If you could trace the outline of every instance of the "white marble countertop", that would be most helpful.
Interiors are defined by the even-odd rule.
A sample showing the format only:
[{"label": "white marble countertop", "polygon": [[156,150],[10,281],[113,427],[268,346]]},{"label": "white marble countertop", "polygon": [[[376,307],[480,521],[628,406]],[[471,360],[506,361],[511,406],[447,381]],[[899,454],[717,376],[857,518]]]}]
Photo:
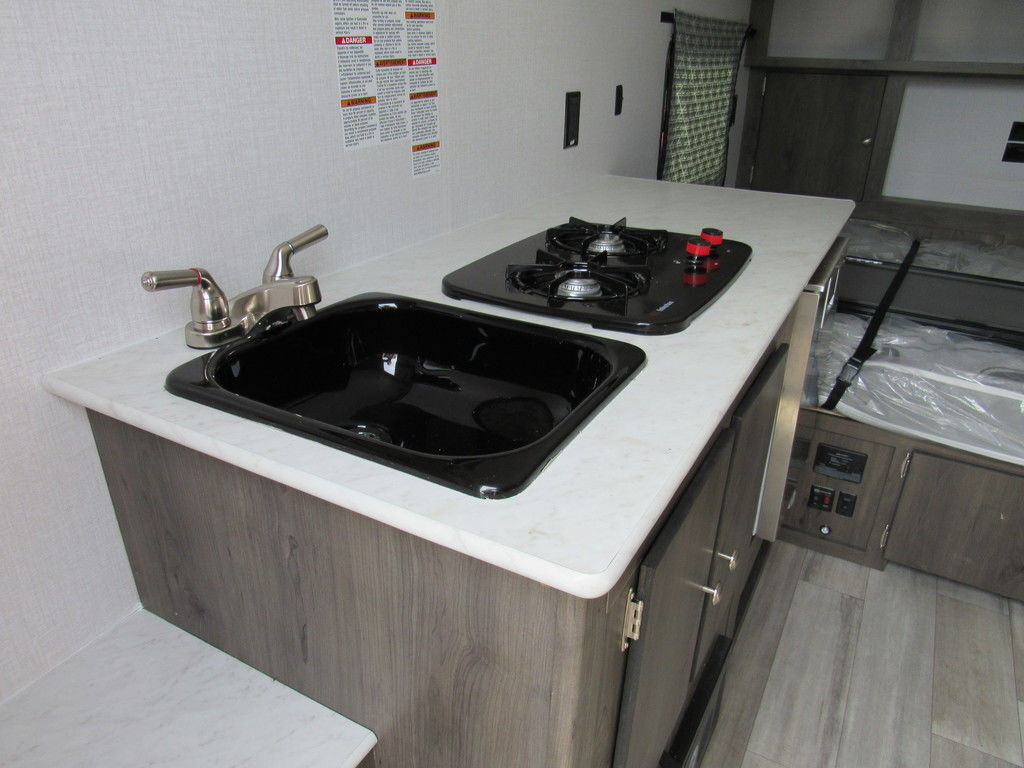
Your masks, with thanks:
[{"label": "white marble countertop", "polygon": [[64,768],[136,768],[141,765],[174,768],[356,768],[377,743],[375,734],[149,613],[140,610],[23,691],[0,705],[0,764],[9,768],[56,766]]},{"label": "white marble countertop", "polygon": [[[421,537],[569,593],[590,599],[607,593],[623,573],[735,398],[854,207],[851,202],[615,177],[598,177],[582,187],[320,279],[325,305],[364,292],[381,291],[463,306],[487,313],[624,340],[645,350],[647,364],[550,462],[522,493],[504,500],[481,500],[326,446],[171,395],[162,388],[167,372],[198,354],[185,346],[181,329],[44,377],[46,389],[71,401]],[[728,290],[684,332],[650,337],[593,329],[588,325],[444,297],[440,279],[447,273],[497,249],[566,220],[570,214],[590,221],[611,221],[626,215],[633,226],[695,233],[705,226],[722,228],[728,238],[749,243],[753,259]],[[187,320],[187,302],[182,301],[182,319]]]}]

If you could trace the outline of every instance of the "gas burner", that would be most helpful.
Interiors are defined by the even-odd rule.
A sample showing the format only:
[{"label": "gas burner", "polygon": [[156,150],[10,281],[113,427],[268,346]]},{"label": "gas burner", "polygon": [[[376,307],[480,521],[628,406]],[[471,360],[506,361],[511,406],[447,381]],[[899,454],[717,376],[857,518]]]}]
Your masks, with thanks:
[{"label": "gas burner", "polygon": [[624,313],[626,300],[631,296],[645,292],[649,283],[649,271],[644,267],[624,267],[578,263],[541,263],[525,265],[509,265],[506,270],[506,281],[510,287],[518,291],[547,298],[556,303],[585,301],[592,302],[609,302],[613,312]]},{"label": "gas burner", "polygon": [[585,271],[580,271],[578,275],[575,271],[558,284],[557,295],[562,298],[579,299],[591,299],[601,296],[602,290],[600,282],[591,276]]},{"label": "gas burner", "polygon": [[589,254],[612,254],[619,255],[626,252],[626,245],[621,235],[608,226],[602,226],[599,232],[586,246],[586,252]]},{"label": "gas burner", "polygon": [[571,217],[568,223],[548,230],[546,237],[547,245],[553,249],[558,249],[572,253],[588,261],[600,261],[610,255],[629,259],[640,259],[653,252],[663,249],[667,242],[667,232],[658,230],[647,230],[627,227],[625,217],[614,224],[595,224]]}]

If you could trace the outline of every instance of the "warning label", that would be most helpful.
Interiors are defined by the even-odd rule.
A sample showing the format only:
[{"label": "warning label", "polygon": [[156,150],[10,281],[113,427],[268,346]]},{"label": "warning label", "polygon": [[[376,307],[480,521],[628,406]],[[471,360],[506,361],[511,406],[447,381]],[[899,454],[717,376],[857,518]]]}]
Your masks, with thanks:
[{"label": "warning label", "polygon": [[438,113],[439,86],[437,73],[438,61],[434,0],[333,0],[335,45],[337,52],[339,99],[344,149],[353,149],[398,141],[408,141],[411,150],[413,175],[432,173],[440,168],[440,131]]}]

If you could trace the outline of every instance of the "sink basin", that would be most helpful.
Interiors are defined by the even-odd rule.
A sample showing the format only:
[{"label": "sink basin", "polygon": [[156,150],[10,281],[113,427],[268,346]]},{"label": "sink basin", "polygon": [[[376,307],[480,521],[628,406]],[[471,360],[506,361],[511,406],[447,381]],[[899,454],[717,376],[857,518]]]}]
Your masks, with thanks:
[{"label": "sink basin", "polygon": [[323,308],[311,320],[297,321],[268,318],[249,337],[180,366],[168,375],[165,387],[174,394],[282,429],[479,497],[500,498],[519,493],[583,423],[639,369],[646,357],[638,347],[622,342],[515,321],[410,298],[379,294],[366,294]]}]

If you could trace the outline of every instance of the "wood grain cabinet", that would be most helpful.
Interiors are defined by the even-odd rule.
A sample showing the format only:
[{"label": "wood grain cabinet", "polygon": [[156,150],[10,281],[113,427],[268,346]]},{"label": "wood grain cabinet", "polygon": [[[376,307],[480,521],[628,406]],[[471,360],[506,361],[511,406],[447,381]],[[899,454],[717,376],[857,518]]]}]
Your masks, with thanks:
[{"label": "wood grain cabinet", "polygon": [[669,745],[682,718],[691,691],[702,612],[711,610],[710,592],[721,596],[721,583],[709,584],[711,564],[733,444],[734,434],[729,429],[721,434],[691,483],[674,506],[670,518],[641,565],[636,597],[643,602],[643,618],[638,636],[629,651],[614,768],[653,768]]},{"label": "wood grain cabinet", "polygon": [[1024,600],[1024,472],[1016,473],[916,450],[911,456],[885,553],[888,560],[910,566],[1018,600]]},{"label": "wood grain cabinet", "polygon": [[[377,768],[510,768],[655,768],[669,745],[706,667],[721,668],[736,624],[737,606],[761,542],[752,536],[786,358],[784,344],[769,359],[719,433],[700,467],[684,482],[646,552],[637,555],[610,593],[595,599],[578,598],[395,529],[104,416],[90,412],[91,425],[141,600],[147,609],[377,733]],[[628,620],[641,599],[645,605],[638,633]],[[637,635],[624,653],[626,634]]]},{"label": "wood grain cabinet", "polygon": [[[802,409],[790,469],[790,483],[782,513],[781,539],[877,568],[895,562],[1019,600],[1024,599],[1024,468],[857,422],[822,410]],[[856,496],[851,516],[840,513],[840,494]]]},{"label": "wood grain cabinet", "polygon": [[720,586],[721,598],[718,604],[708,604],[704,613],[695,672],[700,673],[718,636],[733,637],[740,607],[740,601],[763,542],[753,534],[761,500],[769,449],[786,367],[788,345],[781,345],[770,357],[736,409],[731,424],[735,437],[720,523],[715,544],[709,584]]},{"label": "wood grain cabinet", "polygon": [[[701,680],[708,687],[721,671],[729,643],[736,631],[740,601],[763,542],[753,535],[786,365],[788,346],[783,344],[770,355],[735,409],[729,428],[721,433],[699,469],[673,507],[670,517],[641,564],[636,598],[643,601],[644,613],[638,640],[629,648],[614,768],[655,768],[670,745],[687,750],[686,739],[698,736],[679,732],[684,715],[697,720],[701,714],[693,709],[713,703],[692,700]],[[711,670],[713,658],[720,666]]]}]

